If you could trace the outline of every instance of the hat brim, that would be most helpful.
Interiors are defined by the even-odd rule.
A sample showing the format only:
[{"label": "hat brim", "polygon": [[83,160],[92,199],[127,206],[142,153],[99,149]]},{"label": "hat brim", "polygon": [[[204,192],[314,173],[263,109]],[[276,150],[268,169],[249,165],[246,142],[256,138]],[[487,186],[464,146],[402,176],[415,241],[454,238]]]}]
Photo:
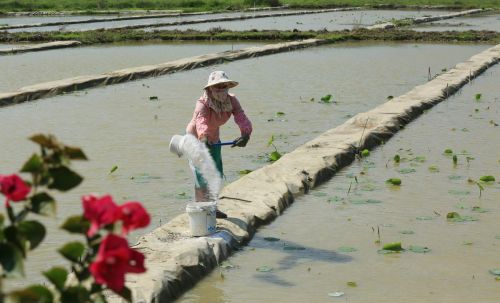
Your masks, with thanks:
[{"label": "hat brim", "polygon": [[215,83],[209,84],[211,85],[207,85],[202,89],[206,89],[212,86],[220,84],[227,84],[227,88],[231,88],[236,87],[239,83],[235,81],[230,80],[226,80],[224,81],[220,81]]}]

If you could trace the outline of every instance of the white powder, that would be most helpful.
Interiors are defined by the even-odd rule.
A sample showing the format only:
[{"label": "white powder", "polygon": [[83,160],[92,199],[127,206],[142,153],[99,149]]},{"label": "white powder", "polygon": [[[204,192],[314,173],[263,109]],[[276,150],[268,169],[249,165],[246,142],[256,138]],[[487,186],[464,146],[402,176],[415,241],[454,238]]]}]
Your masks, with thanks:
[{"label": "white powder", "polygon": [[184,137],[183,143],[180,147],[183,154],[186,155],[192,165],[197,168],[207,182],[208,184],[209,195],[210,201],[217,201],[222,182],[221,176],[215,165],[214,161],[210,154],[208,149],[204,143],[200,142],[197,138],[190,134],[186,134]]}]

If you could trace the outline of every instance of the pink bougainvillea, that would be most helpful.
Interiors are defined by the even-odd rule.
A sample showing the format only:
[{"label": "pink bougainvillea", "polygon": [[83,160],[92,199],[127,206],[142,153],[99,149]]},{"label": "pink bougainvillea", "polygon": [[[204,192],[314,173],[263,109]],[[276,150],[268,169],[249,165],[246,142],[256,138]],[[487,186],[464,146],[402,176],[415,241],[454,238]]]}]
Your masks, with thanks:
[{"label": "pink bougainvillea", "polygon": [[25,183],[18,175],[13,174],[11,175],[0,175],[0,191],[6,198],[6,206],[9,207],[9,201],[17,202],[20,201],[25,200],[31,190],[30,186]]}]

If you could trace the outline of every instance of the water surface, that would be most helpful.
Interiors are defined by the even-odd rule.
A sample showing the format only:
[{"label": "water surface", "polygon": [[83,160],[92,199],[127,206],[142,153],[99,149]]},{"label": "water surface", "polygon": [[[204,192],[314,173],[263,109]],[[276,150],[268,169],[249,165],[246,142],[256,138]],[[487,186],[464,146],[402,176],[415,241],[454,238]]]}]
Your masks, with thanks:
[{"label": "water surface", "polygon": [[500,15],[497,11],[496,15],[495,13],[480,14],[450,19],[424,24],[419,25],[412,27],[413,30],[420,31],[456,31],[479,30],[490,30],[500,32]]}]

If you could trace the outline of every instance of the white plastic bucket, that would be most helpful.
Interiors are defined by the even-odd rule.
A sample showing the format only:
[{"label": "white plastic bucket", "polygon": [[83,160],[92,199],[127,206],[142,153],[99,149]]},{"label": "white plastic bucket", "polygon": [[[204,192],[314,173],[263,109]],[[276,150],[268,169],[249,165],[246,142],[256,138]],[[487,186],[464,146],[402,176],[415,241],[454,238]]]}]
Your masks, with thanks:
[{"label": "white plastic bucket", "polygon": [[216,204],[213,202],[195,202],[189,203],[186,207],[186,211],[189,217],[190,228],[192,236],[203,236],[211,234],[216,231]]}]

